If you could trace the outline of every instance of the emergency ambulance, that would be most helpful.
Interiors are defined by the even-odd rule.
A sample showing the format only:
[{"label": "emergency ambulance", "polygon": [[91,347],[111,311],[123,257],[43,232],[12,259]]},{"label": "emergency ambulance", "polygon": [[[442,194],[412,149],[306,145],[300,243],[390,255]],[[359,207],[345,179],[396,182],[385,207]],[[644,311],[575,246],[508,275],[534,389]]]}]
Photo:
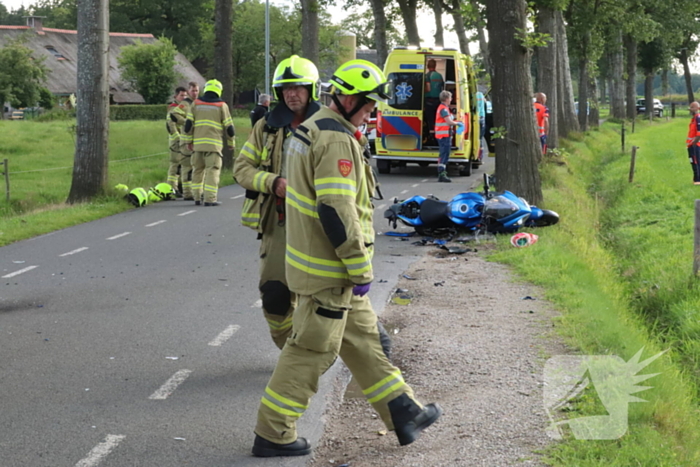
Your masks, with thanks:
[{"label": "emergency ambulance", "polygon": [[392,98],[386,103],[380,103],[377,110],[376,139],[376,161],[378,171],[383,174],[389,174],[392,167],[400,167],[410,163],[416,163],[423,167],[437,163],[439,154],[438,143],[428,122],[435,120],[434,116],[426,118],[427,111],[436,111],[436,106],[427,105],[425,96],[427,65],[429,60],[436,60],[436,70],[444,79],[444,89],[452,93],[451,110],[455,121],[464,122],[464,133],[452,135],[451,153],[448,165],[459,167],[460,175],[470,176],[473,168],[482,165],[478,158],[479,148],[479,120],[476,105],[476,81],[472,66],[471,58],[454,49],[399,47],[390,52],[385,65],[384,72],[392,87]]}]

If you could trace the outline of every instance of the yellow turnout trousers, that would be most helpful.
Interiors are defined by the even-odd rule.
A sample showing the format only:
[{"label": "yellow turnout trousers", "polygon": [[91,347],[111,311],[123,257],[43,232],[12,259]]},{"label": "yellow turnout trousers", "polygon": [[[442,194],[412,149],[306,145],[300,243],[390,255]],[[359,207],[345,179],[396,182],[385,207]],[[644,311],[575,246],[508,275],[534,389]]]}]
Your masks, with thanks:
[{"label": "yellow turnout trousers", "polygon": [[[278,216],[274,209],[265,217],[260,249],[260,277],[259,288],[261,295],[263,313],[268,324],[271,336],[275,343],[281,350],[292,331],[292,314],[296,305],[296,295],[288,290],[285,271],[286,230],[284,226],[280,226],[278,222]],[[275,203],[277,198],[272,195],[265,201]]]},{"label": "yellow turnout trousers", "polygon": [[181,158],[179,163],[180,165],[180,179],[182,187],[183,198],[193,198],[192,189],[192,182],[190,178],[192,169],[192,152],[187,147],[187,145],[181,145],[180,148]]},{"label": "yellow turnout trousers", "polygon": [[[377,326],[377,318],[367,297],[352,296],[352,288],[336,288],[322,291],[312,296],[298,296],[298,305],[293,314],[293,328],[292,335],[282,350],[279,360],[261,401],[255,433],[271,442],[285,444],[293,442],[297,439],[296,422],[306,410],[313,395],[317,392],[319,378],[332,364],[339,355],[357,380],[367,400],[379,414],[388,429],[393,431],[394,421],[400,419],[407,406],[412,406],[414,411],[423,407],[414,399],[412,389],[404,381],[400,370],[392,365],[383,353]],[[389,404],[397,398],[400,404]]]},{"label": "yellow turnout trousers", "polygon": [[170,184],[174,191],[178,191],[178,179],[177,170],[180,163],[180,159],[182,158],[182,154],[177,150],[170,149],[170,153],[169,166],[167,177],[167,183]]},{"label": "yellow turnout trousers", "polygon": [[204,191],[204,202],[209,203],[216,202],[222,162],[222,155],[218,152],[203,152],[195,151],[191,157],[191,161],[193,169],[192,182],[192,191],[195,201],[199,201]]}]

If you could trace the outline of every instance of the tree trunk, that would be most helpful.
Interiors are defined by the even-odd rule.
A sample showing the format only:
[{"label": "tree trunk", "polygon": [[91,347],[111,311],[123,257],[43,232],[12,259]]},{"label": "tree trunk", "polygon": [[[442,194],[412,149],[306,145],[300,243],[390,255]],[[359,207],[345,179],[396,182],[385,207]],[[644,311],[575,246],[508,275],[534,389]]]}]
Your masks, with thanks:
[{"label": "tree trunk", "polygon": [[86,201],[103,192],[108,179],[109,94],[108,81],[109,31],[109,0],[78,0],[78,14],[77,18],[78,32],[78,48],[77,135],[72,182],[67,202],[72,203]]},{"label": "tree trunk", "polygon": [[644,84],[645,92],[645,116],[647,119],[653,116],[654,109],[653,100],[653,84],[655,73],[653,70],[645,70],[645,86]]},{"label": "tree trunk", "polygon": [[517,37],[519,31],[526,30],[527,14],[527,5],[525,0],[486,0],[487,10],[488,30],[490,41],[490,55],[492,62],[492,90],[495,128],[502,128],[505,132],[505,136],[496,140],[496,169],[497,185],[499,190],[509,190],[537,205],[541,204],[542,198],[541,182],[537,162],[541,155],[541,149],[537,133],[532,101],[532,84],[530,72],[530,56]]},{"label": "tree trunk", "polygon": [[467,30],[460,7],[460,0],[452,0],[452,7],[450,10],[454,23],[454,27],[456,34],[457,34],[461,52],[466,55],[471,55],[469,48],[469,40],[467,36]]},{"label": "tree trunk", "polygon": [[691,72],[689,67],[689,63],[687,51],[687,48],[683,48],[681,52],[679,59],[682,65],[683,65],[685,82],[686,86],[687,94],[688,98],[688,102],[691,103],[695,101],[693,88],[692,85],[692,79]]},{"label": "tree trunk", "polygon": [[579,71],[578,114],[578,121],[580,130],[584,132],[588,130],[588,93],[589,85],[588,62],[587,58],[579,58]]},{"label": "tree trunk", "polygon": [[626,34],[624,41],[626,52],[626,57],[627,61],[626,65],[627,77],[625,85],[626,85],[626,117],[629,119],[636,119],[636,81],[637,59],[637,41],[632,37]]},{"label": "tree trunk", "polygon": [[538,27],[538,32],[545,34],[549,34],[551,39],[545,47],[537,47],[538,59],[538,86],[537,91],[542,92],[547,96],[547,104],[550,109],[549,126],[549,131],[547,137],[547,146],[550,148],[558,148],[558,123],[557,112],[551,110],[556,108],[558,99],[557,92],[558,71],[557,62],[557,39],[555,18],[555,14],[553,10],[548,8],[541,8],[538,13],[537,21]]},{"label": "tree trunk", "polygon": [[557,95],[558,101],[556,104],[557,122],[559,129],[558,136],[562,137],[566,137],[572,132],[579,131],[579,127],[576,117],[574,95],[569,61],[567,36],[562,11],[555,11],[555,17],[557,37],[556,41],[557,53]]},{"label": "tree trunk", "polygon": [[319,22],[318,17],[319,7],[318,0],[301,0],[301,9],[302,23],[301,27],[302,39],[302,56],[315,63],[319,63]]},{"label": "tree trunk", "polygon": [[413,46],[420,47],[421,42],[416,20],[417,0],[397,0],[400,8],[406,31],[409,46]]},{"label": "tree trunk", "polygon": [[588,113],[588,124],[589,128],[595,128],[599,127],[599,118],[600,114],[599,111],[598,88],[598,82],[596,78],[590,75],[590,69],[589,71],[588,101],[590,109]]},{"label": "tree trunk", "polygon": [[610,55],[611,83],[610,92],[611,114],[612,118],[625,119],[625,106],[624,83],[623,72],[624,68],[622,32],[621,31],[616,35],[614,47]]},{"label": "tree trunk", "polygon": [[383,0],[371,0],[374,20],[374,34],[375,44],[377,51],[378,63],[379,67],[383,69],[385,63],[388,56],[387,40],[386,35],[386,18]]},{"label": "tree trunk", "polygon": [[[218,58],[214,62],[214,72],[216,79],[220,80],[223,86],[222,99],[232,109],[234,92],[233,85],[234,81],[233,77],[232,26],[232,0],[216,0],[215,9],[215,27],[214,56]],[[233,170],[233,152],[224,144],[223,152],[222,170]]]},{"label": "tree trunk", "polygon": [[442,5],[442,0],[433,0],[432,7],[434,15],[435,20],[436,30],[434,37],[434,45],[437,47],[444,47],[444,31],[442,19],[443,10]]},{"label": "tree trunk", "polygon": [[[485,32],[483,24],[477,19],[476,26],[479,43],[483,66],[485,73],[490,74],[492,73],[490,55],[489,49],[489,45],[487,41]],[[456,2],[459,0],[453,0]]]}]

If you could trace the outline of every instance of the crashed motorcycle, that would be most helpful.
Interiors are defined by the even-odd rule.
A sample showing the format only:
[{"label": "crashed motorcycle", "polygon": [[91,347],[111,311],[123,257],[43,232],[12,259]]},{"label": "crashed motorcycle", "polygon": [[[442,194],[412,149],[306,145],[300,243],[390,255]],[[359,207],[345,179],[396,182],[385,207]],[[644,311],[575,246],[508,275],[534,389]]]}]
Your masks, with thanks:
[{"label": "crashed motorcycle", "polygon": [[511,233],[525,227],[542,227],[556,224],[559,220],[559,216],[556,212],[532,206],[525,200],[509,191],[497,192],[490,192],[489,176],[484,174],[484,191],[480,193],[472,192],[460,193],[447,202],[430,195],[426,197],[415,196],[400,202],[396,197],[393,204],[383,215],[395,229],[398,221],[413,228],[421,235],[434,235],[448,231],[463,230],[472,232]]}]

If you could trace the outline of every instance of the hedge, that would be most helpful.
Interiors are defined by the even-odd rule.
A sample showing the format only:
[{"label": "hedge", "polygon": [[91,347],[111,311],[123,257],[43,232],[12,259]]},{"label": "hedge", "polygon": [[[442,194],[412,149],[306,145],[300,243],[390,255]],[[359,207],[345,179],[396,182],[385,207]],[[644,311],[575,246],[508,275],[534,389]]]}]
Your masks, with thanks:
[{"label": "hedge", "polygon": [[167,114],[168,104],[159,104],[157,105],[114,105],[110,106],[110,120],[118,121],[119,120],[164,120]]}]

